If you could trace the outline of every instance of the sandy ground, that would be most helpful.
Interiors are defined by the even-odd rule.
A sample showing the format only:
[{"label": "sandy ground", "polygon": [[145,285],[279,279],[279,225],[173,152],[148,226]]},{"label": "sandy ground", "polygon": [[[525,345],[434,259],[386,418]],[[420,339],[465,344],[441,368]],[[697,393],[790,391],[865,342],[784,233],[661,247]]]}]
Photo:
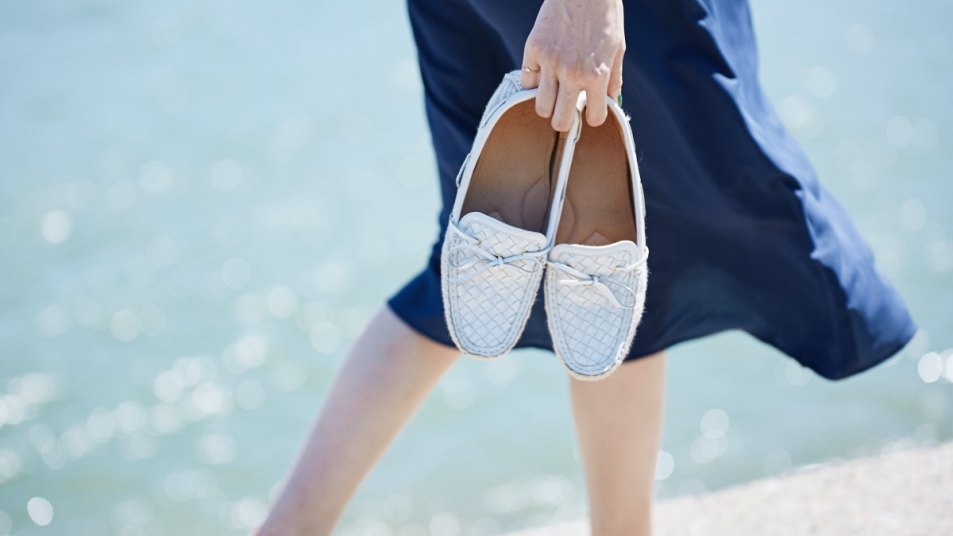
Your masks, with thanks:
[{"label": "sandy ground", "polygon": [[[939,446],[811,467],[776,477],[763,479],[701,495],[680,497],[657,504],[655,519],[657,536],[714,535],[718,536],[753,535],[791,536],[795,535],[844,536],[862,535],[919,536],[953,536],[953,442]],[[577,536],[590,535],[586,522],[571,523],[522,531],[508,536]]]}]

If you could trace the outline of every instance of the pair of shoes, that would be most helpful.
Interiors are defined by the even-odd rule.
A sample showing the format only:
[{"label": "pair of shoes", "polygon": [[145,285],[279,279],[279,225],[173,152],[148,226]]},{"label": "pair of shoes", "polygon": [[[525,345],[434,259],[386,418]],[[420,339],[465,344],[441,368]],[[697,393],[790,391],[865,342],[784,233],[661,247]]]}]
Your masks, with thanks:
[{"label": "pair of shoes", "polygon": [[472,148],[457,176],[458,192],[450,217],[441,255],[441,282],[447,325],[455,345],[467,355],[492,360],[512,350],[524,329],[545,274],[544,289],[549,328],[555,351],[571,376],[588,381],[605,378],[617,368],[627,354],[642,315],[647,279],[647,250],[644,229],[644,199],[627,115],[608,96],[609,117],[600,128],[584,124],[585,93],[581,93],[569,132],[558,132],[535,112],[536,89],[523,89],[519,70],[508,73],[486,106]]}]

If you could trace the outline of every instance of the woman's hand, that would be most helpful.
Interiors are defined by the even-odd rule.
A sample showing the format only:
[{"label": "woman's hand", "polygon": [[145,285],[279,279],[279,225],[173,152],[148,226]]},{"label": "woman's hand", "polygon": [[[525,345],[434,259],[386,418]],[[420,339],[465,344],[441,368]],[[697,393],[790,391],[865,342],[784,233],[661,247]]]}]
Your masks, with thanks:
[{"label": "woman's hand", "polygon": [[593,126],[601,125],[607,117],[606,94],[616,100],[621,92],[622,80],[622,63],[625,47],[622,0],[544,0],[534,26],[526,41],[523,60],[522,85],[527,88],[538,87],[536,110],[541,117],[550,118],[553,129],[566,132],[570,127],[579,93],[584,90],[587,94],[586,122]]}]

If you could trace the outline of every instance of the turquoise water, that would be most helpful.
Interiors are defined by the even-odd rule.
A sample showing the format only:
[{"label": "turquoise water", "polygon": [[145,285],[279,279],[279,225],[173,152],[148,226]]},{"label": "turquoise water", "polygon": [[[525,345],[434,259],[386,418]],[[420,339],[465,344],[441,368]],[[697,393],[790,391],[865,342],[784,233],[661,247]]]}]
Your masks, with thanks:
[{"label": "turquoise water", "polygon": [[[96,1],[5,2],[0,2],[0,455],[0,534],[243,534],[260,519],[275,485],[288,471],[350,343],[382,300],[421,267],[436,229],[437,187],[410,32],[401,2]],[[671,352],[665,435],[657,473],[660,498],[713,489],[823,461],[953,439],[953,184],[949,165],[953,141],[953,46],[948,33],[952,4],[931,0],[911,6],[885,1],[810,2],[754,2],[764,85],[829,187],[844,203],[875,250],[878,262],[907,300],[923,331],[903,353],[866,374],[838,383],[825,381],[748,337],[734,332],[679,346]],[[574,440],[565,375],[551,354],[527,350],[493,363],[460,360],[362,486],[340,523],[340,534],[489,534],[584,513],[584,487]],[[400,240],[378,238],[383,223]]]}]

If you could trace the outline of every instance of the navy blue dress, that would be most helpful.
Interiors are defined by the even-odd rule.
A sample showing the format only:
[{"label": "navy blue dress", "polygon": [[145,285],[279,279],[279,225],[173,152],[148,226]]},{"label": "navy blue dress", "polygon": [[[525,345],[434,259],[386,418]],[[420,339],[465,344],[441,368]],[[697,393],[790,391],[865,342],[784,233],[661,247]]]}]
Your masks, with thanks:
[{"label": "navy blue dress", "polygon": [[[738,328],[773,346],[824,377],[838,380],[868,369],[893,355],[914,336],[916,328],[901,298],[876,267],[870,250],[842,207],[820,183],[801,148],[782,125],[758,83],[756,44],[746,0],[625,0],[626,53],[623,71],[623,101],[635,138],[645,196],[650,275],[644,316],[626,361],[646,356],[683,341]],[[439,272],[441,242],[456,192],[454,178],[472,143],[484,105],[506,72],[520,67],[524,43],[535,22],[541,0],[407,0],[425,92],[426,110],[439,170],[443,208],[438,217],[440,228],[427,267],[387,301],[391,309],[411,327],[440,344],[452,345],[442,308]],[[551,348],[541,291],[518,347]]]}]

